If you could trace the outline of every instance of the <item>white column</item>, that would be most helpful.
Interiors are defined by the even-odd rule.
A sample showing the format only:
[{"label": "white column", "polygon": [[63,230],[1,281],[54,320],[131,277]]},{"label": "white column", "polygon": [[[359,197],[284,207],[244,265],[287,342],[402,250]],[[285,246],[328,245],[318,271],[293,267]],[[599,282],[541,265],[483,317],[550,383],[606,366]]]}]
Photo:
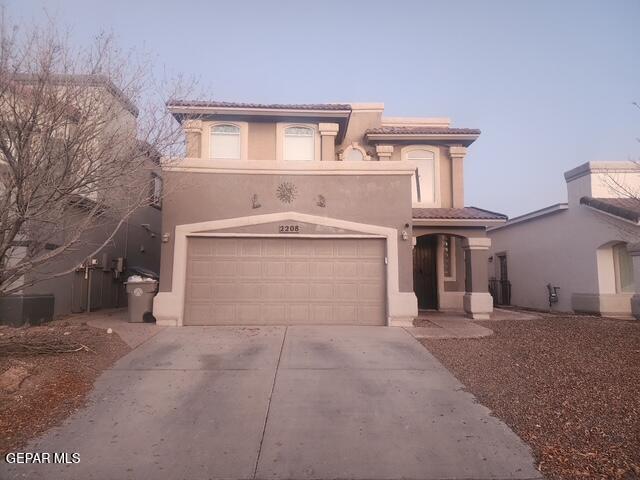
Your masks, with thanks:
[{"label": "white column", "polygon": [[493,299],[488,290],[488,250],[491,244],[490,238],[465,238],[463,242],[463,248],[465,252],[465,294],[463,298],[464,309],[468,317],[473,319],[480,320],[489,319],[493,309]]},{"label": "white column", "polygon": [[451,177],[452,187],[452,204],[453,208],[464,208],[464,185],[463,162],[468,148],[461,146],[449,146],[449,152],[451,159],[452,173]]},{"label": "white column", "polygon": [[319,129],[321,137],[321,161],[336,161],[335,150],[335,142],[339,129],[339,125],[336,123],[319,123]]}]

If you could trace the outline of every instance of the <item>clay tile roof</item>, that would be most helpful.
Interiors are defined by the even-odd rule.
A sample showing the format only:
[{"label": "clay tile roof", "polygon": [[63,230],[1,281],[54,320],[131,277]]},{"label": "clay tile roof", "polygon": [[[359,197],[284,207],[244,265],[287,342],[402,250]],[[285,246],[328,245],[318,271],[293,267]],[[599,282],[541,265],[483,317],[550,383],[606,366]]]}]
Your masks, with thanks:
[{"label": "clay tile roof", "polygon": [[601,211],[621,218],[627,220],[638,223],[640,222],[640,199],[634,198],[597,198],[585,196],[580,199],[580,203],[591,207]]},{"label": "clay tile roof", "polygon": [[364,133],[367,135],[385,134],[390,135],[400,135],[405,134],[409,135],[413,134],[418,135],[456,134],[467,135],[480,135],[481,131],[479,129],[461,128],[452,128],[421,126],[388,126],[369,129]]},{"label": "clay tile roof", "polygon": [[295,110],[326,110],[330,111],[335,110],[351,110],[350,104],[335,104],[331,103],[319,104],[273,104],[247,103],[216,101],[186,100],[172,99],[167,102],[167,106],[172,107],[200,107],[223,108],[262,109],[272,109],[276,110],[280,109]]},{"label": "clay tile roof", "polygon": [[412,217],[415,219],[448,219],[471,220],[505,220],[509,219],[506,215],[478,208],[474,207],[466,207],[462,208],[412,208],[413,213]]}]

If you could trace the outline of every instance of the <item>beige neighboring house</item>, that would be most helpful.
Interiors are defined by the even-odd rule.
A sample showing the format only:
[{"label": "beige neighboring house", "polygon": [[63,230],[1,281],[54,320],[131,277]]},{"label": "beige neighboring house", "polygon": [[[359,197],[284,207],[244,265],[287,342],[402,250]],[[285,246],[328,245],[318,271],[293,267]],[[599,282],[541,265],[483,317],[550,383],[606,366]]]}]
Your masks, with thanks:
[{"label": "beige neighboring house", "polygon": [[[149,186],[152,204],[136,210],[118,230],[113,239],[93,258],[88,255],[105,242],[119,219],[86,230],[77,245],[67,254],[61,255],[40,267],[41,273],[33,271],[23,277],[26,284],[37,278],[47,278],[47,272],[59,272],[75,267],[75,272],[55,279],[45,280],[23,288],[15,294],[0,299],[0,317],[4,322],[17,324],[48,316],[53,301],[53,315],[57,316],[77,312],[126,306],[127,300],[124,285],[125,275],[132,270],[158,273],[160,265],[160,246],[162,186],[159,153],[148,152],[149,146],[140,141],[140,147],[148,156],[145,169],[140,170],[140,184]],[[120,105],[121,113],[117,119],[119,124],[116,128],[131,129],[135,136],[138,113],[137,107],[108,79],[99,75],[58,75],[55,80],[77,84],[105,95],[105,101],[112,101]],[[95,204],[94,195],[84,197],[79,193],[80,200],[68,212],[69,216],[77,215],[77,209]],[[15,246],[17,262],[20,258],[20,249],[26,249],[30,239],[25,235]],[[59,246],[59,239],[52,238],[45,248],[51,251]],[[7,163],[0,158],[0,173]]]},{"label": "beige neighboring house", "polygon": [[[555,205],[511,219],[506,224],[488,229],[488,235],[492,242],[489,261],[490,280],[496,303],[543,309],[595,313],[610,316],[629,317],[632,313],[632,297],[640,285],[640,250],[636,244],[640,238],[640,165],[628,162],[591,162],[583,164],[565,173],[569,202]],[[557,293],[557,302],[550,302],[550,292]]]},{"label": "beige neighboring house", "polygon": [[464,205],[463,166],[468,147],[480,136],[477,129],[452,128],[447,118],[384,118],[384,104],[321,104],[273,105],[201,101],[169,101],[168,106],[186,132],[187,156],[162,168],[167,195],[164,201],[160,291],[154,301],[154,315],[162,325],[311,324],[407,325],[418,315],[418,309],[465,310],[471,318],[484,318],[493,310],[487,284],[488,226],[504,222],[505,216]]}]

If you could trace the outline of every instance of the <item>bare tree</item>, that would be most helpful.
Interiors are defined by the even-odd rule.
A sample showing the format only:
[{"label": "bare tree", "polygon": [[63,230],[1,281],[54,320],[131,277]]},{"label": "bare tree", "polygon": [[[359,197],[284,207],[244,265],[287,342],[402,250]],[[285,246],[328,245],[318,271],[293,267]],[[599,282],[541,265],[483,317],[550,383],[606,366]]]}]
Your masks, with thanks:
[{"label": "bare tree", "polygon": [[[0,296],[13,293],[36,282],[66,275],[78,267],[59,260],[80,254],[86,258],[94,256],[110,242],[123,224],[137,210],[159,200],[151,187],[150,172],[159,169],[160,158],[171,158],[182,149],[182,132],[165,107],[164,100],[181,94],[181,82],[158,82],[153,79],[149,63],[135,60],[135,55],[119,51],[109,35],[101,35],[89,48],[74,48],[52,23],[24,30],[15,28],[4,17],[0,24]],[[103,241],[87,248],[86,236],[95,231],[101,231]]]}]

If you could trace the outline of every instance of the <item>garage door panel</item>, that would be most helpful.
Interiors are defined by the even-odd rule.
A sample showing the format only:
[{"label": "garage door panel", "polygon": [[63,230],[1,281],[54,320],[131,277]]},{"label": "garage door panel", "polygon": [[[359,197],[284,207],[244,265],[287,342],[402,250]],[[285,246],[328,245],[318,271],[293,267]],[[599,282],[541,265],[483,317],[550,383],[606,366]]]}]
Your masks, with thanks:
[{"label": "garage door panel", "polygon": [[216,261],[211,264],[209,275],[213,277],[236,277],[238,268],[238,263],[235,261],[226,260],[228,261]]},{"label": "garage door panel", "polygon": [[333,263],[329,261],[330,262],[323,262],[317,261],[312,264],[311,269],[311,275],[316,278],[331,278],[334,276],[334,272]]},{"label": "garage door panel", "polygon": [[309,305],[307,304],[288,304],[288,323],[301,324],[308,324],[310,323]]},{"label": "garage door panel", "polygon": [[263,274],[262,270],[263,264],[259,261],[247,261],[243,262],[238,262],[241,277],[250,277],[261,278]]},{"label": "garage door panel", "polygon": [[347,261],[343,262],[334,262],[333,269],[334,273],[334,277],[342,279],[347,278],[352,278],[354,279],[358,277],[358,263],[354,261]]},{"label": "garage door panel", "polygon": [[267,278],[282,277],[286,277],[287,271],[286,265],[287,266],[286,262],[282,261],[273,261],[265,260],[263,264],[263,276]]},{"label": "garage door panel", "polygon": [[358,297],[358,285],[355,283],[338,283],[334,285],[334,298],[338,300],[356,300]]},{"label": "garage door panel", "polygon": [[376,279],[380,278],[384,275],[385,265],[379,262],[372,262],[362,262],[358,263],[358,277],[362,279]]},{"label": "garage door panel", "polygon": [[375,259],[379,258],[381,253],[380,249],[380,245],[373,242],[358,242],[357,245],[357,256],[360,258],[364,258]]},{"label": "garage door panel", "polygon": [[200,282],[194,281],[191,285],[191,287],[188,291],[188,299],[194,301],[208,301],[212,294],[211,290],[212,290],[210,282]]},{"label": "garage door panel", "polygon": [[311,242],[307,241],[287,241],[288,249],[288,255],[292,257],[304,257],[308,258],[313,256],[313,246]]},{"label": "garage door panel", "polygon": [[189,302],[185,309],[186,318],[204,318],[215,315],[215,313],[212,308],[211,304],[200,304]]},{"label": "garage door panel", "polygon": [[262,284],[260,287],[260,291],[259,298],[262,300],[268,299],[275,300],[282,300],[286,299],[288,286],[286,283],[271,283],[267,284]]},{"label": "garage door panel", "polygon": [[246,257],[258,257],[262,256],[262,246],[263,240],[259,239],[242,239],[242,241],[239,241],[240,245],[240,255]]},{"label": "garage door panel", "polygon": [[273,256],[280,257],[284,257],[286,254],[286,250],[287,244],[280,239],[265,239],[263,245],[263,254],[268,257]]},{"label": "garage door panel", "polygon": [[307,259],[307,261],[294,261],[287,263],[287,275],[292,278],[309,278],[311,272],[310,263]]},{"label": "garage door panel", "polygon": [[315,283],[310,285],[309,297],[313,300],[331,300],[334,296],[332,283]]},{"label": "garage door panel", "polygon": [[315,239],[311,240],[312,254],[315,257],[325,258],[329,258],[333,257],[334,251],[333,242],[328,242],[323,239]]},{"label": "garage door panel", "polygon": [[335,323],[350,323],[357,322],[363,319],[359,319],[357,313],[357,306],[353,304],[339,304],[333,306],[333,314]]},{"label": "garage door panel", "polygon": [[187,269],[187,289],[184,324],[190,325],[293,324],[350,324],[383,325],[386,317],[385,288],[384,241],[380,239],[236,238],[198,238],[189,239]]},{"label": "garage door panel", "polygon": [[334,246],[334,255],[337,257],[348,257],[352,258],[357,256],[358,248],[357,242],[350,239],[341,239],[335,241]]},{"label": "garage door panel", "polygon": [[234,242],[211,242],[211,238],[200,238],[196,240],[199,242],[206,242],[213,243],[212,250],[214,256],[219,257],[236,257],[238,254],[238,244]]},{"label": "garage door panel", "polygon": [[261,305],[259,304],[241,303],[236,306],[236,315],[237,313],[236,321],[240,324],[244,324],[253,323],[257,318],[261,318]]},{"label": "garage door panel", "polygon": [[379,295],[379,290],[378,285],[374,284],[365,284],[361,283],[357,285],[357,297],[361,300],[368,300],[374,302],[376,301]]}]

